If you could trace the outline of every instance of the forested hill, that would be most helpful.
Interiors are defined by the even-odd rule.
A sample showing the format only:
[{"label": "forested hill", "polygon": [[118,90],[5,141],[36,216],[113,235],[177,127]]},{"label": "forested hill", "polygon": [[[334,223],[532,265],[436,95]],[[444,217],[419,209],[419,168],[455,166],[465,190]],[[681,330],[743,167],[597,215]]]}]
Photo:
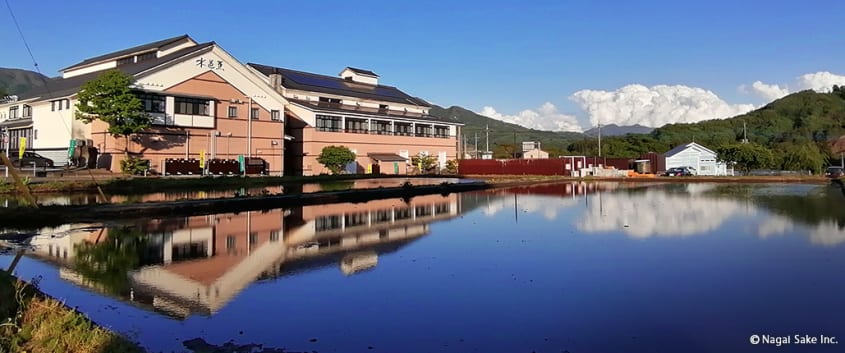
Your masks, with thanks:
[{"label": "forested hill", "polygon": [[[602,139],[602,154],[609,157],[634,157],[649,151],[663,153],[677,145],[694,141],[716,151],[742,141],[744,123],[750,145],[762,146],[772,152],[772,168],[818,170],[830,159],[838,159],[839,150],[832,150],[832,143],[845,133],[845,89],[836,88],[830,93],[819,93],[807,90],[788,95],[754,111],[728,119],[704,121],[692,124],[670,124],[657,129],[648,134],[638,134]],[[591,155],[596,152],[596,141],[592,139],[585,141],[577,141],[568,147],[569,151]]]},{"label": "forested hill", "polygon": [[14,95],[23,93],[34,87],[42,86],[47,78],[47,77],[32,71],[20,69],[4,68],[0,68],[0,98],[7,95]]},{"label": "forested hill", "polygon": [[467,140],[468,150],[473,150],[475,143],[475,136],[478,135],[478,149],[482,152],[485,148],[485,128],[489,126],[489,149],[494,152],[494,158],[508,158],[512,156],[515,141],[518,151],[521,151],[521,142],[526,141],[539,141],[543,150],[549,152],[550,156],[556,156],[566,154],[566,148],[574,141],[582,141],[586,135],[574,132],[555,132],[531,129],[518,125],[505,122],[480,115],[458,106],[453,106],[449,108],[445,108],[435,105],[430,109],[430,114],[437,117],[465,124],[463,128],[463,134]]}]

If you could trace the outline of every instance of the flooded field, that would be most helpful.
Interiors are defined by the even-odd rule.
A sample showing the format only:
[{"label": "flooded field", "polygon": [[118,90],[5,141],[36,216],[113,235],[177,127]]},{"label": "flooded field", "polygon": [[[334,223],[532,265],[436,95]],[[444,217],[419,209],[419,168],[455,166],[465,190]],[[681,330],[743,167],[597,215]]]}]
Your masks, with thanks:
[{"label": "flooded field", "polygon": [[[364,352],[838,352],[845,337],[845,215],[843,190],[829,186],[797,185],[563,183],[539,186],[351,204],[337,204],[170,219],[142,219],[116,224],[70,224],[41,231],[22,245],[33,248],[15,271],[22,278],[36,281],[41,289],[86,313],[95,321],[137,340],[151,352],[198,351],[254,344],[285,351]],[[828,339],[825,344],[798,344],[796,334]],[[0,255],[0,268],[7,267],[12,258]]]}]

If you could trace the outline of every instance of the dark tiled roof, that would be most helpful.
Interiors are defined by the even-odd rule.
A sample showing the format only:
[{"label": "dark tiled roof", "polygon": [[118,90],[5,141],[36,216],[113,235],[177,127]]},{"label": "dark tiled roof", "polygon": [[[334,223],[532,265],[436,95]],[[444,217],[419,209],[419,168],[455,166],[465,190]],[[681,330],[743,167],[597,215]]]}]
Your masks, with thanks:
[{"label": "dark tiled roof", "polygon": [[[45,85],[29,91],[19,97],[20,100],[36,98],[50,99],[64,97],[78,92],[82,85],[98,77],[104,71],[99,71],[66,78],[57,77],[47,80]],[[158,58],[147,60],[132,64],[118,66],[117,69],[129,75],[134,75],[185,55],[193,53],[213,46],[215,42],[208,42],[179,50],[173,53]]]},{"label": "dark tiled roof", "polygon": [[446,120],[433,116],[425,114],[410,112],[405,112],[393,110],[383,110],[376,108],[336,104],[314,101],[310,101],[295,99],[288,99],[288,101],[305,107],[311,110],[316,110],[329,112],[346,113],[353,113],[364,114],[399,120],[406,119],[432,121],[452,125],[463,125],[454,121]]},{"label": "dark tiled roof", "polygon": [[360,69],[352,67],[348,67],[345,69],[348,69],[358,74],[363,75],[377,77],[379,77],[379,75],[378,75],[372,71],[368,70]]},{"label": "dark tiled roof", "polygon": [[98,62],[112,58],[118,58],[130,54],[159,48],[180,40],[187,38],[191,38],[187,34],[183,35],[145,44],[134,47],[113,52],[84,60],[78,63],[60,70],[63,71],[76,67]]},{"label": "dark tiled roof", "polygon": [[282,75],[282,84],[285,88],[344,96],[384,101],[428,107],[429,103],[411,96],[392,86],[374,85],[351,81],[340,78],[298,71],[253,63],[249,63],[249,65],[265,75],[278,74]]},{"label": "dark tiled roof", "polygon": [[394,153],[368,153],[367,156],[375,160],[380,161],[388,162],[395,161],[406,161],[409,159]]}]

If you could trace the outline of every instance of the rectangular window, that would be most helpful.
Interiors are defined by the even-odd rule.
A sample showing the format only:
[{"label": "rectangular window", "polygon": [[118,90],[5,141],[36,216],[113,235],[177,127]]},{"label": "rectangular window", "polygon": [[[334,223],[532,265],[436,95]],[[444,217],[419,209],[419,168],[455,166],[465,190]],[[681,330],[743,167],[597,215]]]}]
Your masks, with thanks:
[{"label": "rectangular window", "polygon": [[319,113],[316,117],[316,127],[318,131],[341,132],[341,122],[342,118],[338,116],[321,115]]},{"label": "rectangular window", "polygon": [[250,245],[256,245],[258,240],[258,233],[256,232],[252,232],[250,233],[249,234],[249,238],[248,240]]},{"label": "rectangular window", "polygon": [[429,125],[416,125],[415,128],[415,136],[420,137],[431,137],[432,135],[432,127]]},{"label": "rectangular window", "polygon": [[375,120],[371,120],[371,127],[370,132],[376,134],[384,135],[388,135],[392,134],[390,127],[390,121]]},{"label": "rectangular window", "polygon": [[259,108],[252,108],[250,113],[251,119],[256,120],[260,119],[259,118]]},{"label": "rectangular window", "polygon": [[388,105],[384,104],[380,104],[379,107],[379,112],[381,112],[383,113],[388,111],[389,109]]},{"label": "rectangular window", "polygon": [[429,205],[422,205],[420,206],[416,206],[415,209],[415,215],[418,217],[428,216],[432,215],[432,211]]},{"label": "rectangular window", "polygon": [[445,214],[450,213],[450,208],[451,208],[449,203],[440,203],[435,205],[434,211],[435,215]]},{"label": "rectangular window", "polygon": [[65,105],[65,109],[70,109],[69,103],[69,99],[65,99],[64,101]]},{"label": "rectangular window", "polygon": [[237,106],[229,106],[228,109],[228,117],[231,118],[237,118],[238,115]]},{"label": "rectangular window", "polygon": [[175,97],[175,113],[178,114],[196,115],[209,116],[209,101],[201,99],[180,97]]},{"label": "rectangular window", "polygon": [[373,214],[373,218],[372,223],[383,223],[390,222],[392,219],[392,215],[390,210],[378,210]]},{"label": "rectangular window", "polygon": [[448,138],[449,132],[449,131],[448,127],[444,126],[434,126],[434,137],[444,138]]},{"label": "rectangular window", "polygon": [[393,125],[395,125],[395,133],[396,135],[405,136],[411,136],[412,133],[411,128],[411,124],[409,123],[401,123],[397,122]]},{"label": "rectangular window", "polygon": [[340,229],[342,226],[342,219],[340,215],[334,215],[330,216],[324,216],[318,217],[315,221],[315,231],[317,232],[328,231],[334,229]]},{"label": "rectangular window", "polygon": [[406,207],[402,208],[398,208],[394,210],[394,220],[410,219],[412,216],[412,211],[410,207]]},{"label": "rectangular window", "polygon": [[32,115],[32,107],[28,105],[23,105],[22,116],[25,117],[31,117]]},{"label": "rectangular window", "polygon": [[13,106],[9,108],[9,119],[13,119],[18,118],[19,107],[17,106]]},{"label": "rectangular window", "polygon": [[143,108],[145,112],[152,113],[165,113],[165,103],[166,99],[165,96],[155,94],[147,93],[136,93],[136,95],[142,102]]},{"label": "rectangular window", "polygon": [[127,65],[130,64],[134,63],[134,56],[131,56],[123,58],[117,60],[117,66]]},{"label": "rectangular window", "polygon": [[368,131],[367,125],[367,121],[363,119],[347,118],[345,122],[346,126],[345,127],[345,132],[356,133],[367,133]]},{"label": "rectangular window", "polygon": [[366,225],[369,213],[365,212],[359,213],[352,213],[344,215],[345,226],[350,227]]},{"label": "rectangular window", "polygon": [[274,121],[279,121],[281,120],[280,111],[278,110],[271,110],[271,120]]},{"label": "rectangular window", "polygon": [[137,56],[137,58],[136,62],[139,62],[156,58],[156,52],[150,52],[146,53],[140,54]]},{"label": "rectangular window", "polygon": [[341,99],[332,98],[324,97],[319,97],[319,100],[318,107],[335,107],[335,108],[339,107],[343,104],[342,103]]},{"label": "rectangular window", "polygon": [[278,230],[272,230],[274,231],[270,231],[270,242],[278,242],[280,234],[280,231]]},{"label": "rectangular window", "polygon": [[231,253],[232,251],[233,253],[236,248],[236,237],[233,235],[228,235],[226,239],[226,246],[227,252]]}]

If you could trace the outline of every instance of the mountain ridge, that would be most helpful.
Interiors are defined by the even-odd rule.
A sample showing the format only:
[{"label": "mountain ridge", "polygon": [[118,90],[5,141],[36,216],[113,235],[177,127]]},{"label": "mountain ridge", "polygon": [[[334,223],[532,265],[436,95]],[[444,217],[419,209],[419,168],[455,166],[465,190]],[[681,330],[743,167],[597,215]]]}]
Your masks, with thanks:
[{"label": "mountain ridge", "polygon": [[43,86],[45,81],[49,79],[48,77],[39,73],[30,70],[11,68],[4,68],[0,67],[0,97],[8,95],[16,95],[24,93],[35,87]]}]

